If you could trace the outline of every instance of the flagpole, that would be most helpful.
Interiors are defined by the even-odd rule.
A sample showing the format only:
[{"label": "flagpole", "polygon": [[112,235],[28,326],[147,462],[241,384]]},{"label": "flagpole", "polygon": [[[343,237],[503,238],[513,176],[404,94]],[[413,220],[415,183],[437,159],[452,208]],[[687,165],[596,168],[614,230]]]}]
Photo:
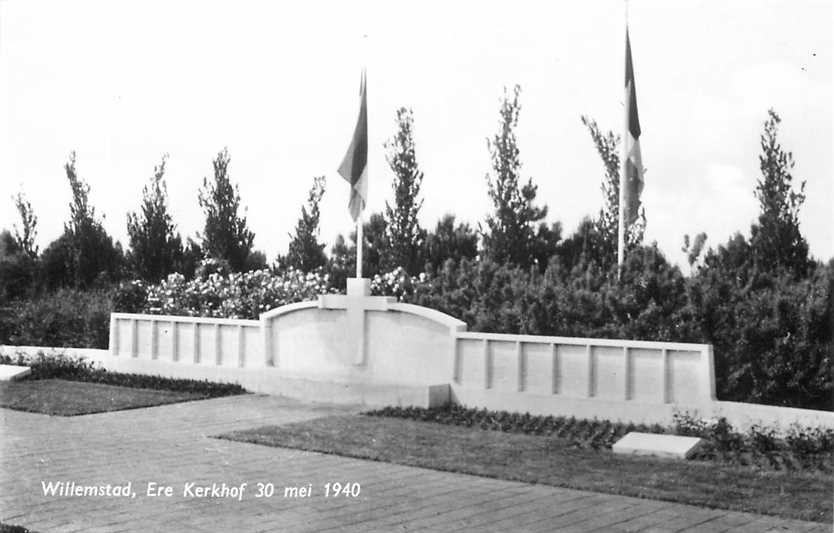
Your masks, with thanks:
[{"label": "flagpole", "polygon": [[624,218],[624,186],[626,178],[626,161],[627,155],[623,149],[621,168],[619,192],[619,210],[618,233],[617,263],[618,269],[617,273],[618,281],[620,278],[620,274],[624,258],[625,237]]},{"label": "flagpole", "polygon": [[[620,280],[622,266],[624,259],[625,238],[624,195],[625,187],[627,176],[627,150],[629,130],[629,102],[624,100],[624,134],[622,140],[622,149],[619,190],[618,225],[617,264],[617,279]],[[628,0],[625,0],[625,18],[626,34],[628,31]]]},{"label": "flagpole", "polygon": [[362,213],[361,211],[357,219],[357,250],[356,273],[356,279],[362,278],[363,249],[363,224]]},{"label": "flagpole", "polygon": [[[364,242],[363,233],[363,209],[357,218],[357,256],[356,275],[357,279],[362,279],[363,253]],[[367,34],[364,34],[361,42],[361,53],[363,65],[362,71],[364,80],[366,75],[368,51]],[[365,164],[366,182],[369,182],[370,175],[369,170],[369,158],[368,156]],[[368,110],[366,106],[366,117]]]},{"label": "flagpole", "polygon": [[361,76],[359,113],[351,142],[340,166],[338,172],[350,185],[350,199],[348,205],[351,217],[356,225],[356,279],[362,279],[363,247],[364,242],[363,231],[363,213],[366,206],[368,181],[368,124],[366,80],[366,71],[363,67]]}]

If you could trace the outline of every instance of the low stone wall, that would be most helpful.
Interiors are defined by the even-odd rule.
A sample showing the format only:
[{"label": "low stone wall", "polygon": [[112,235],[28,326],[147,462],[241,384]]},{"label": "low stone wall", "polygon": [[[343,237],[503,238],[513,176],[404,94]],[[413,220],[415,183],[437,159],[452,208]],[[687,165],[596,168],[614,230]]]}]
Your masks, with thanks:
[{"label": "low stone wall", "polygon": [[619,340],[460,332],[455,335],[455,354],[452,395],[458,403],[525,412],[594,418],[605,412],[605,418],[645,423],[669,423],[676,411],[685,406],[690,410],[704,411],[715,399],[714,365],[711,345]]},{"label": "low stone wall", "polygon": [[242,367],[262,367],[265,363],[260,321],[236,320],[193,317],[111,313],[109,351],[113,356],[141,358],[174,362],[185,362],[200,365]]},{"label": "low stone wall", "polygon": [[456,346],[453,381],[467,388],[548,395],[561,395],[580,398],[597,398],[610,401],[633,401],[646,404],[666,404],[670,403],[699,404],[715,400],[715,390],[712,347],[708,345],[636,341],[459,332],[454,336]]}]

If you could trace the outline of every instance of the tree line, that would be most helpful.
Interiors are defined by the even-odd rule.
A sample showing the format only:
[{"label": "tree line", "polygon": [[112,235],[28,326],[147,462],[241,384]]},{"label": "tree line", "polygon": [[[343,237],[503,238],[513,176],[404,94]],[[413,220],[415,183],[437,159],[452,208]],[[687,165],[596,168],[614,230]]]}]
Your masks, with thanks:
[{"label": "tree line", "polygon": [[[402,267],[410,274],[437,271],[447,260],[480,259],[543,271],[555,259],[568,268],[589,261],[608,271],[616,261],[619,184],[619,135],[601,130],[593,118],[581,117],[601,159],[603,205],[596,217],[583,219],[575,233],[563,239],[561,223],[545,224],[549,206],[537,203],[537,187],[531,178],[523,179],[520,151],[515,133],[520,113],[520,86],[505,91],[500,101],[498,129],[487,141],[492,170],[484,177],[493,209],[483,222],[472,226],[447,213],[431,230],[421,227],[418,216],[423,203],[420,192],[424,176],[418,163],[414,138],[414,114],[406,107],[396,111],[396,132],[385,144],[386,158],[392,172],[393,202],[386,202],[383,212],[369,214],[364,225],[364,272],[374,274]],[[64,169],[71,192],[70,215],[61,236],[39,252],[36,246],[37,217],[22,192],[13,198],[21,223],[0,234],[0,297],[8,299],[63,287],[84,288],[103,286],[128,278],[157,282],[174,271],[192,277],[204,259],[211,258],[224,270],[239,272],[268,267],[265,254],[253,248],[254,232],[249,228],[238,188],[230,178],[230,152],[223,148],[212,161],[213,175],[204,178],[197,198],[205,217],[203,231],[185,240],[177,230],[169,207],[165,179],[167,155],[163,156],[143,189],[140,207],[127,215],[128,250],[109,236],[89,198],[90,187],[78,173],[75,153],[71,153]],[[747,259],[763,269],[790,268],[800,277],[812,267],[807,245],[799,230],[798,213],[804,199],[804,181],[796,191],[792,179],[793,157],[777,143],[779,116],[770,110],[761,137],[761,178],[754,191],[761,208],[759,219],[751,228]],[[315,177],[285,254],[280,254],[271,268],[326,269],[338,287],[355,269],[356,232],[338,236],[328,257],[319,236],[320,203],[327,187],[324,176]],[[638,220],[626,231],[628,251],[642,246],[646,217],[642,207]],[[701,234],[691,240],[684,236],[684,249],[693,265],[702,259],[707,235]]]}]

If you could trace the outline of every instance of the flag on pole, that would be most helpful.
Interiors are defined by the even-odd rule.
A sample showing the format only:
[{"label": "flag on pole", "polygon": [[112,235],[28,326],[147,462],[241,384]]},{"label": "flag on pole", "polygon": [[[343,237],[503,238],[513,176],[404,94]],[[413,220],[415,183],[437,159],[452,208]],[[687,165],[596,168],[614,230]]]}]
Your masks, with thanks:
[{"label": "flag on pole", "polygon": [[368,167],[367,163],[368,147],[367,103],[366,86],[366,74],[363,68],[361,77],[360,92],[360,107],[359,114],[351,143],[337,172],[351,184],[351,191],[349,205],[350,214],[355,222],[365,208],[367,197]]},{"label": "flag on pole", "polygon": [[638,114],[636,91],[628,29],[626,27],[626,56],[625,79],[625,97],[626,127],[624,143],[624,160],[623,165],[624,181],[621,185],[621,207],[623,214],[621,221],[626,228],[637,220],[640,203],[640,196],[644,186],[642,161],[639,140],[641,131]]}]

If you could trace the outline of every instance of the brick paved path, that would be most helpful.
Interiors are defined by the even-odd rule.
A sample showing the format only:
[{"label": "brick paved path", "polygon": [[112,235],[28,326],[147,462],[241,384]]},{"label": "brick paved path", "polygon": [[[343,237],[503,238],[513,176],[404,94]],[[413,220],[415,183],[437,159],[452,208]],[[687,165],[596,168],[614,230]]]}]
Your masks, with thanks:
[{"label": "brick paved path", "polygon": [[[63,418],[0,409],[0,521],[43,532],[56,531],[112,532],[121,531],[289,531],[565,531],[727,531],[740,532],[789,531],[832,531],[823,525],[669,503],[505,481],[213,439],[208,436],[231,430],[298,421],[352,410],[344,408],[303,404],[276,397],[250,395],[111,413]],[[43,496],[41,481],[71,481],[86,485],[131,483],[137,498]],[[182,497],[185,482],[248,484],[243,500]],[[331,481],[361,483],[359,498],[323,498],[323,484]],[[311,485],[316,492],[310,498],[283,498],[283,487]],[[174,497],[152,497],[144,495],[149,481],[174,487]],[[257,482],[274,483],[275,495],[270,498],[254,498]]]}]

